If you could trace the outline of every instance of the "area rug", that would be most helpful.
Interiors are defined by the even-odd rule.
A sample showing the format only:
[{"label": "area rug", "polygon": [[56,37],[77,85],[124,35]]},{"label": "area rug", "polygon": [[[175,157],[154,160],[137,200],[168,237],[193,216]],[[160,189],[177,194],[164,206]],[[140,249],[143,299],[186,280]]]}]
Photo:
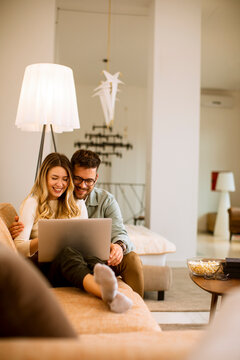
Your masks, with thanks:
[{"label": "area rug", "polygon": [[165,292],[165,297],[164,301],[157,301],[157,292],[146,292],[144,300],[151,312],[196,312],[200,311],[202,312],[209,311],[210,307],[211,299],[211,294],[205,291],[200,288],[190,279],[189,274],[187,268],[172,268],[173,276],[173,282],[171,288]]}]

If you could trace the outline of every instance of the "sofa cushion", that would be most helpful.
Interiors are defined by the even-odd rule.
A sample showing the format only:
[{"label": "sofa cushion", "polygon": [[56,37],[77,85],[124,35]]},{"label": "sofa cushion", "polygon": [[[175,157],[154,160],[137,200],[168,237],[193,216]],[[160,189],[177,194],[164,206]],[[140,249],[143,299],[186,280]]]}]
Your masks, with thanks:
[{"label": "sofa cushion", "polygon": [[81,290],[76,288],[56,288],[52,290],[58,299],[73,326],[77,333],[81,334],[108,333],[128,332],[137,331],[148,331],[152,330],[157,331],[162,331],[151,315],[147,307],[141,297],[130,288],[129,286],[119,279],[119,290],[133,300],[133,307],[125,313],[119,314],[111,312],[106,304],[101,300],[92,295],[88,294]]},{"label": "sofa cushion", "polygon": [[37,337],[75,337],[76,334],[61,310],[60,306],[49,289],[47,282],[34,266],[26,259],[19,255],[17,255],[11,251],[5,245],[0,244],[0,328],[0,337],[22,336]]},{"label": "sofa cushion", "polygon": [[16,253],[17,253],[17,250],[15,246],[10,233],[5,223],[4,222],[0,216],[0,244],[3,244],[11,249]]},{"label": "sofa cushion", "polygon": [[14,207],[9,203],[1,203],[0,206],[0,216],[8,228],[12,224],[14,220],[14,219],[17,214],[17,213]]},{"label": "sofa cushion", "polygon": [[17,214],[14,208],[11,204],[5,203],[1,203],[0,206],[0,243],[2,243],[6,245],[10,248],[17,253],[17,250],[15,246],[8,228],[12,223],[14,219]]},{"label": "sofa cushion", "polygon": [[240,298],[240,291],[239,287],[235,287],[225,294],[222,301],[220,309],[216,314],[209,327],[188,359],[189,360],[212,359],[223,360],[227,359],[232,360],[240,360],[240,344],[239,340],[240,326],[240,314],[239,310]]}]

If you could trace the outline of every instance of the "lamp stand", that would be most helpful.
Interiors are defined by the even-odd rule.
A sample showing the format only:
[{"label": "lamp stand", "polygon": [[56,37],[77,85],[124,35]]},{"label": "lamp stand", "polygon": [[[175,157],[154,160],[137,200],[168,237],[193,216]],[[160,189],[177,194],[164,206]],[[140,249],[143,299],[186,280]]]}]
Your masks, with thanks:
[{"label": "lamp stand", "polygon": [[223,237],[227,239],[229,238],[229,221],[228,210],[230,207],[230,199],[229,192],[227,191],[221,191],[219,204],[217,216],[214,231],[214,236]]},{"label": "lamp stand", "polygon": [[[42,158],[44,146],[45,135],[46,131],[46,124],[43,125],[43,126],[41,138],[39,151],[37,165],[35,176],[35,180],[36,180],[38,173],[39,170],[41,166],[42,162]],[[54,134],[52,126],[52,124],[50,124],[50,126],[52,138],[53,143],[54,147],[54,151],[57,152],[55,138],[54,139]]]}]

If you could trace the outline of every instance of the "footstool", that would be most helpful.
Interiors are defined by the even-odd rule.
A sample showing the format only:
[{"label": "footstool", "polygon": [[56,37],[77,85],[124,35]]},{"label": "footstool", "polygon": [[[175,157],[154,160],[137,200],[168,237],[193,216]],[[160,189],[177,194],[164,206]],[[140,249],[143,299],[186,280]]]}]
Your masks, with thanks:
[{"label": "footstool", "polygon": [[164,300],[164,292],[170,288],[172,283],[172,270],[169,266],[143,265],[144,281],[144,291],[157,291],[158,295],[158,300]]}]

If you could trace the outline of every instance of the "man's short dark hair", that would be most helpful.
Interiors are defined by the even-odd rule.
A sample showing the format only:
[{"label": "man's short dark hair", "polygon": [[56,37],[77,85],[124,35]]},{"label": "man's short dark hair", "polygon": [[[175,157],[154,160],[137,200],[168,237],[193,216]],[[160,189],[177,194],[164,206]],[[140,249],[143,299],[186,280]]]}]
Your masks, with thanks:
[{"label": "man's short dark hair", "polygon": [[71,162],[73,169],[75,165],[80,167],[89,168],[94,168],[98,169],[99,165],[100,165],[101,161],[97,153],[90,150],[88,150],[80,149],[74,153],[71,159]]}]

